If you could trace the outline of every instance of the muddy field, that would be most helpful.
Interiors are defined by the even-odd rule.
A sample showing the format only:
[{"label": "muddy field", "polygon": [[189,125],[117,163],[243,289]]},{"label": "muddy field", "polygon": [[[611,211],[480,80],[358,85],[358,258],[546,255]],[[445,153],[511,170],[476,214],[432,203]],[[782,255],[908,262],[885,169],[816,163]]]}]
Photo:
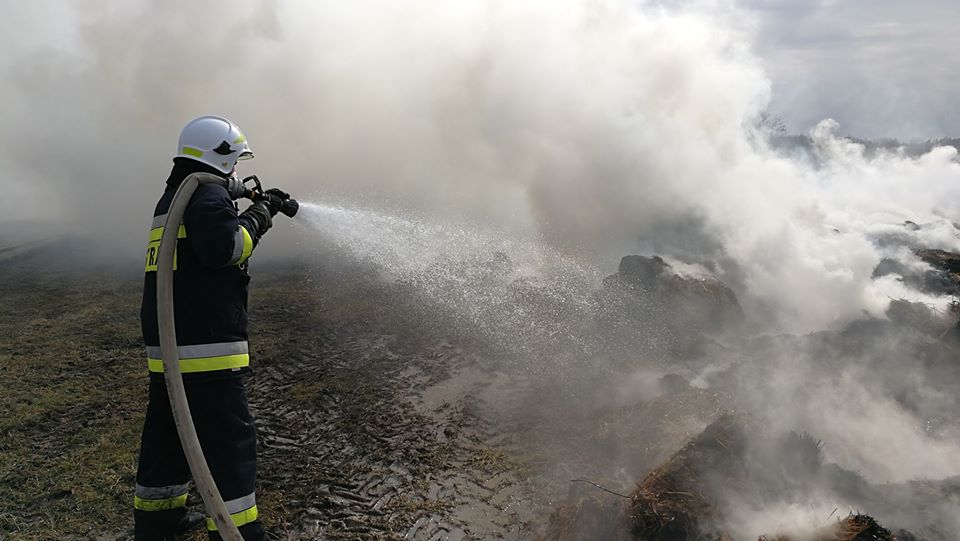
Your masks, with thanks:
[{"label": "muddy field", "polygon": [[[247,384],[259,431],[259,507],[274,539],[531,539],[553,491],[564,491],[538,476],[538,457],[511,433],[500,430],[506,417],[486,418],[479,398],[490,385],[505,385],[495,356],[487,357],[478,343],[464,343],[441,324],[405,309],[404,292],[346,268],[325,274],[296,263],[255,268],[251,300],[251,342],[254,372]],[[0,431],[0,502],[0,539],[125,539],[131,536],[131,491],[147,386],[138,321],[141,276],[108,266],[72,268],[57,262],[53,248],[0,262]]]},{"label": "muddy field", "polygon": [[[439,304],[425,301],[411,284],[395,283],[359,266],[304,260],[254,265],[250,313],[253,376],[246,382],[259,431],[258,505],[273,539],[532,540],[542,538],[572,501],[611,509],[624,503],[641,481],[712,422],[748,403],[738,382],[745,373],[775,373],[778,365],[765,363],[798,339],[764,340],[752,345],[763,365],[710,340],[688,340],[649,327],[625,356],[610,336],[564,324],[560,333],[546,319],[513,337],[491,322],[499,334],[475,332]],[[130,505],[147,382],[139,330],[140,277],[134,265],[66,265],[67,246],[52,245],[0,261],[0,502],[0,539],[128,539],[133,528]],[[890,485],[874,491],[858,474],[835,469],[865,487],[847,498],[895,516],[915,514],[902,508],[903,499],[918,501],[913,489],[938,496],[917,506],[948,515],[960,493],[960,482],[925,486]],[[954,348],[912,331],[909,339],[931,350],[927,371],[946,397],[959,379]],[[810,335],[802,350],[813,359],[826,359],[852,344],[862,353],[864,336],[851,331],[835,335]],[[533,319],[536,311],[563,319],[537,291],[524,284],[517,304]],[[943,415],[927,419],[927,429],[953,435],[959,423],[948,413],[958,402],[953,398],[942,404]],[[704,358],[727,365],[712,384],[690,385],[685,376],[704,372]],[[892,353],[873,362],[877,370],[901,360]],[[837,365],[823,365],[823,382],[835,377]],[[933,528],[927,539],[955,539]],[[708,302],[728,295],[719,289]]]},{"label": "muddy field", "polygon": [[[387,291],[359,290],[336,279],[319,279],[292,265],[256,270],[251,305],[252,347],[255,371],[247,383],[259,430],[259,505],[274,539],[403,539],[526,538],[541,504],[531,496],[530,479],[523,466],[507,454],[508,442],[491,434],[471,406],[470,388],[438,393],[434,391],[467,363],[468,355],[439,329],[411,334],[388,309]],[[124,539],[130,536],[132,485],[146,389],[138,322],[140,276],[93,268],[47,268],[45,257],[20,257],[0,263],[0,410],[0,497],[5,503],[0,514],[0,539]]]}]

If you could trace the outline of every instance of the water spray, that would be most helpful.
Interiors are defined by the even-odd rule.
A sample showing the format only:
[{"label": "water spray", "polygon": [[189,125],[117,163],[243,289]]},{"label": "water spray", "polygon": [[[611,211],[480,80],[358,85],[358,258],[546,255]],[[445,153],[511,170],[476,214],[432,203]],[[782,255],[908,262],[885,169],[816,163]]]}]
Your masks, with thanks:
[{"label": "water spray", "polygon": [[[278,196],[264,191],[258,178],[254,175],[241,181],[234,178],[225,179],[208,173],[195,173],[188,176],[181,184],[171,201],[158,251],[157,282],[157,300],[159,341],[166,385],[173,416],[184,453],[207,513],[211,517],[224,541],[242,541],[242,536],[231,518],[206,462],[191,415],[185,392],[178,353],[174,313],[173,286],[173,263],[178,231],[186,208],[198,184],[216,183],[225,187],[233,198],[243,197],[256,201],[270,200]],[[296,200],[287,197],[279,206],[281,212],[290,217],[296,216],[299,206]],[[245,187],[248,181],[254,181],[254,189]]]}]

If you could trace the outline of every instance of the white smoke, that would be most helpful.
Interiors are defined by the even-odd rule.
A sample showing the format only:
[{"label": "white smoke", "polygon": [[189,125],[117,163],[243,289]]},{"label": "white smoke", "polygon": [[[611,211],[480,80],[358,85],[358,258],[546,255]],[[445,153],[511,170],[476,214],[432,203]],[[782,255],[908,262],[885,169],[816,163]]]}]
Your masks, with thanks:
[{"label": "white smoke", "polygon": [[[710,267],[736,289],[748,318],[764,330],[796,332],[835,328],[867,314],[882,315],[892,296],[944,305],[948,299],[925,297],[893,279],[873,280],[872,271],[883,257],[896,256],[917,263],[905,249],[879,240],[897,234],[916,246],[960,250],[953,222],[960,220],[960,168],[954,148],[940,148],[917,159],[897,152],[868,157],[863,148],[837,137],[837,124],[826,120],[813,131],[816,159],[787,158],[769,149],[753,125],[770,100],[770,84],[751,48],[750,24],[730,24],[746,16],[734,5],[719,1],[708,9],[623,0],[555,0],[446,2],[439,0],[291,1],[277,4],[238,0],[228,6],[186,1],[117,3],[94,0],[34,9],[18,7],[0,23],[0,46],[15,53],[3,64],[0,99],[16,106],[0,108],[0,187],[63,213],[82,232],[107,238],[137,255],[156,199],[160,194],[181,125],[198,114],[222,114],[241,124],[258,156],[241,167],[302,198],[348,201],[357,206],[415,210],[436,218],[536,229],[556,250],[611,271],[622,254],[654,252]],[[953,443],[926,451],[904,443],[873,459],[845,449],[841,441],[835,452],[886,479],[957,473],[949,459]],[[865,409],[852,412],[929,444],[893,403],[864,399]],[[5,219],[27,217],[36,208],[4,199]],[[284,239],[280,220],[260,252]],[[13,28],[36,30],[29,45],[10,46],[26,33]],[[919,231],[905,232],[906,219],[922,225]],[[842,439],[841,429],[827,424],[827,433]],[[52,15],[59,25],[44,26]]]},{"label": "white smoke", "polygon": [[[111,235],[142,223],[160,190],[178,128],[193,115],[210,112],[231,116],[245,128],[259,158],[246,166],[299,195],[370,201],[380,206],[405,207],[470,220],[536,225],[556,247],[612,266],[623,252],[656,250],[668,255],[691,253],[691,240],[720,248],[699,256],[722,261],[748,312],[782,330],[803,331],[839,325],[866,312],[881,314],[890,295],[869,278],[882,255],[871,235],[906,220],[934,224],[926,243],[956,249],[957,242],[946,223],[957,214],[958,168],[953,150],[941,149],[917,160],[895,154],[867,160],[859,148],[834,137],[835,126],[825,122],[815,131],[822,167],[779,157],[761,147],[750,127],[769,99],[769,83],[750,49],[750,34],[726,23],[744,14],[727,5],[674,9],[617,0],[449,3],[420,0],[413,2],[293,2],[271,7],[250,0],[233,3],[230,10],[184,2],[116,4],[92,2],[56,9],[72,38],[33,38],[33,48],[18,47],[0,89],[5,101],[23,106],[4,110],[1,158],[19,194],[30,183],[48,200],[54,186],[66,217],[98,216],[86,228]],[[37,28],[45,13],[23,11],[6,24]],[[696,223],[684,234],[672,239],[666,224]],[[7,215],[24,212],[8,204]]]}]

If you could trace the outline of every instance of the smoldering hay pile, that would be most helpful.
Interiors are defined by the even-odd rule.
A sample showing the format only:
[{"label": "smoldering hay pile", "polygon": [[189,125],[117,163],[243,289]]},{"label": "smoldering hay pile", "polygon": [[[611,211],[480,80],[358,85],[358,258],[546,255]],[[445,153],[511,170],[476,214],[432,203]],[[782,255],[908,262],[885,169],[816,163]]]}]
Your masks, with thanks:
[{"label": "smoldering hay pile", "polygon": [[[872,487],[855,473],[823,462],[820,442],[805,434],[789,433],[774,439],[766,439],[745,419],[732,414],[725,414],[712,423],[661,466],[647,475],[625,501],[610,497],[586,496],[571,504],[558,508],[551,517],[542,541],[672,541],[691,540],[714,541],[741,539],[736,526],[726,523],[732,501],[741,506],[749,501],[760,512],[786,494],[790,497],[815,493],[827,483],[835,490],[871,492],[878,501],[884,500],[884,488]],[[919,537],[905,530],[887,530],[872,517],[856,512],[844,512],[833,520],[838,508],[818,524],[759,535],[759,541],[792,541],[801,539],[819,541],[912,541],[918,539],[951,539],[934,529],[932,537]],[[960,494],[960,480],[942,485],[938,498],[951,498]],[[918,490],[912,493],[915,498],[931,498]]]},{"label": "smoldering hay pile", "polygon": [[[683,541],[690,540],[715,541],[754,538],[764,541],[900,541],[957,539],[957,524],[939,514],[960,504],[960,475],[938,480],[909,480],[898,483],[878,483],[826,459],[823,447],[829,444],[805,432],[784,431],[778,419],[760,415],[751,400],[728,402],[748,406],[744,410],[720,412],[699,435],[695,436],[661,464],[639,479],[630,495],[580,491],[551,515],[541,541]],[[680,277],[662,259],[631,256],[623,258],[619,272],[605,280],[596,317],[618,334],[632,330],[647,340],[633,340],[639,355],[655,350],[673,359],[690,359],[690,346],[741,330],[744,318],[737,300],[722,283]],[[917,362],[918,377],[933,375],[948,383],[929,392],[954,392],[960,373],[960,310],[942,313],[924,304],[900,300],[891,303],[886,319],[863,319],[836,333],[819,333],[805,337],[764,338],[755,355],[797,346],[775,342],[806,342],[799,348],[837,366],[808,367],[828,380],[852,358],[864,357],[875,371],[891,360]],[[943,251],[919,250],[916,254],[931,264],[922,276],[930,291],[942,295],[953,291],[960,255]],[[758,361],[746,359],[711,376],[710,388],[742,394],[743,377],[756,387],[773,379],[757,373]],[[796,506],[823,509],[826,501],[834,510],[816,520],[795,520]],[[758,389],[776,416],[788,403],[789,397]],[[854,407],[861,397],[843,395],[843,386],[834,389],[838,407]],[[865,341],[880,342],[895,340],[900,347],[879,346],[885,355],[873,355]],[[893,522],[890,530],[864,511],[877,513]],[[667,393],[681,393],[688,383],[682,380],[669,386]],[[599,419],[600,423],[630,424],[629,409],[625,420]],[[896,397],[906,409],[919,396]],[[711,314],[712,327],[704,327],[701,315]],[[848,436],[857,434],[857,420],[851,420]],[[879,439],[902,437],[892,431]],[[955,399],[946,407],[949,412],[958,404]],[[867,450],[882,456],[883,449]],[[744,354],[755,348],[741,347]],[[637,317],[624,316],[633,310]]]}]

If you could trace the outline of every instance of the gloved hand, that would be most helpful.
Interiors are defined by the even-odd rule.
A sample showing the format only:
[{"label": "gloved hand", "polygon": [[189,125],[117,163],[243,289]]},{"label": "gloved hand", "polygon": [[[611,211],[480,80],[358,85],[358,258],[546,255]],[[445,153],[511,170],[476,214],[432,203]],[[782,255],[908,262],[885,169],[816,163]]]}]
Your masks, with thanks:
[{"label": "gloved hand", "polygon": [[290,199],[291,195],[277,188],[272,188],[265,191],[265,194],[270,195],[274,195],[279,196],[283,200]]},{"label": "gloved hand", "polygon": [[263,200],[259,200],[251,205],[239,215],[240,223],[246,227],[256,241],[272,227],[272,217],[275,213],[270,211],[268,206]]},{"label": "gloved hand", "polygon": [[289,194],[276,188],[272,188],[265,191],[261,199],[266,205],[270,213],[271,218],[283,209],[284,202],[290,198]]},{"label": "gloved hand", "polygon": [[296,215],[299,205],[297,201],[291,198],[290,194],[276,188],[271,188],[264,192],[263,200],[266,201],[272,217],[281,212],[291,218]]}]

